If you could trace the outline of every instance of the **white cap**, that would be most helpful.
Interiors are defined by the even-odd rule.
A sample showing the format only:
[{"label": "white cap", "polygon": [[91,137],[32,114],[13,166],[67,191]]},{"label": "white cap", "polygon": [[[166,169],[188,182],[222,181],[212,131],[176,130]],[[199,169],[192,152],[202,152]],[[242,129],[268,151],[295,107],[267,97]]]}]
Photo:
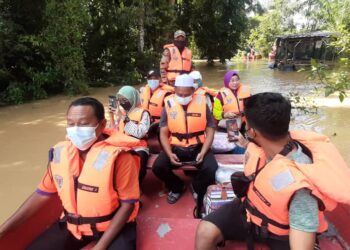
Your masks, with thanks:
[{"label": "white cap", "polygon": [[175,87],[194,87],[194,81],[192,77],[187,74],[182,74],[184,75],[178,75],[175,80]]},{"label": "white cap", "polygon": [[194,80],[198,80],[198,79],[202,80],[202,76],[200,72],[198,71],[193,71],[191,72],[190,72],[189,76],[191,76]]}]

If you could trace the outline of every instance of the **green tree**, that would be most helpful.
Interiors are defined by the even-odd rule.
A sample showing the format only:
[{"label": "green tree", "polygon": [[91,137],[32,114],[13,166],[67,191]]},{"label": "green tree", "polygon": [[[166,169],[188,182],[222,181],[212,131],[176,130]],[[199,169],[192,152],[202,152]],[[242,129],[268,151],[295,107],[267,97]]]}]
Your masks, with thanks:
[{"label": "green tree", "polygon": [[5,104],[21,103],[27,100],[46,97],[46,92],[40,84],[34,81],[35,73],[44,70],[45,66],[45,54],[36,46],[26,40],[26,37],[30,35],[38,35],[44,25],[43,16],[45,9],[45,0],[21,1],[5,0],[0,2],[0,103]]},{"label": "green tree", "polygon": [[239,47],[241,33],[245,30],[247,19],[245,9],[245,4],[248,2],[244,0],[236,0],[238,1],[230,0],[225,1],[193,0],[193,12],[191,24],[195,41],[200,51],[202,57],[206,57],[211,64],[215,58],[219,58],[221,62],[231,58]]},{"label": "green tree", "polygon": [[[255,16],[251,18],[251,22],[253,22],[255,27],[249,30],[250,35],[246,41],[246,45],[251,45],[266,57],[270,50],[275,41],[277,35],[296,32],[296,28],[294,23],[293,16],[296,12],[300,6],[296,2],[292,4],[287,0],[274,0],[268,10],[264,14]],[[256,26],[257,22],[259,24]]]},{"label": "green tree", "polygon": [[88,87],[84,62],[84,52],[82,46],[83,38],[85,34],[85,31],[89,23],[89,18],[87,10],[87,1],[78,1],[70,0],[62,1],[48,0],[45,14],[47,25],[42,34],[39,41],[49,54],[52,61],[47,67],[47,71],[42,74],[52,74],[56,76],[56,80],[59,80],[68,94],[77,94],[86,92]]}]

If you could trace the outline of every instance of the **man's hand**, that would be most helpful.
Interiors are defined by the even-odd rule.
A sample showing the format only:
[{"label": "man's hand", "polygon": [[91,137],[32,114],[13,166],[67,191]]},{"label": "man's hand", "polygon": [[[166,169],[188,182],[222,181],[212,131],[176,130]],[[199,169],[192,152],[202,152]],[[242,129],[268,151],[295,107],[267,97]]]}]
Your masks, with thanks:
[{"label": "man's hand", "polygon": [[176,166],[181,166],[181,164],[179,160],[179,159],[176,154],[172,153],[169,155],[169,158],[172,164]]},{"label": "man's hand", "polygon": [[198,153],[198,154],[196,158],[197,163],[201,163],[203,161],[205,154],[202,152]]},{"label": "man's hand", "polygon": [[237,136],[228,136],[228,140],[231,142],[235,142],[238,146],[245,148],[246,148],[249,142],[239,131],[239,135]]}]

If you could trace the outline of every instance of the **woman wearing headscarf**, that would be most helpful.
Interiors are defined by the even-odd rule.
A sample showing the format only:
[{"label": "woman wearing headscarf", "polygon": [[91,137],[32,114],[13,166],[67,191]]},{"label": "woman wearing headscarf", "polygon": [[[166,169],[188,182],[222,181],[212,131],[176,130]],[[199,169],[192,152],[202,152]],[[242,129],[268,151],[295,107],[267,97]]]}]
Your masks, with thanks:
[{"label": "woman wearing headscarf", "polygon": [[115,126],[119,131],[136,138],[141,140],[139,146],[133,149],[140,157],[140,173],[139,177],[140,185],[146,174],[147,164],[149,152],[145,138],[150,127],[150,116],[149,112],[141,107],[141,104],[139,92],[132,86],[125,86],[120,89],[116,95],[119,106],[115,112],[117,116]]},{"label": "woman wearing headscarf", "polygon": [[219,123],[219,127],[226,127],[225,119],[231,119],[236,118],[238,123],[239,127],[244,123],[244,110],[243,99],[248,97],[251,95],[249,87],[241,83],[239,75],[236,71],[230,70],[225,74],[224,79],[224,87],[220,89],[219,93],[217,95],[214,100],[213,113],[214,117]]}]

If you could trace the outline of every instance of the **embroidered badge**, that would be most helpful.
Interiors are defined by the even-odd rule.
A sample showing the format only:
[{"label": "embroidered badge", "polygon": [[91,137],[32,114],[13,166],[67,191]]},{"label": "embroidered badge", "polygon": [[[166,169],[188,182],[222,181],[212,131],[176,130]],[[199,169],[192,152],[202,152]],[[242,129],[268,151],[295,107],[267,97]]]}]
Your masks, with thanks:
[{"label": "embroidered badge", "polygon": [[157,98],[159,98],[163,95],[164,91],[162,90],[160,90],[157,95]]},{"label": "embroidered badge", "polygon": [[176,118],[178,113],[176,112],[178,111],[171,111],[169,115],[170,115],[170,116],[174,121]]},{"label": "embroidered badge", "polygon": [[284,171],[283,171],[272,177],[270,181],[272,186],[275,191],[279,191],[295,182],[295,181],[294,177],[289,169],[288,169]]},{"label": "embroidered badge", "polygon": [[57,186],[61,189],[63,185],[63,177],[59,175],[54,175],[54,179],[56,183]]},{"label": "embroidered badge", "polygon": [[106,151],[101,151],[97,157],[94,163],[93,164],[93,168],[98,171],[101,171],[104,167],[110,155],[110,153]]}]

